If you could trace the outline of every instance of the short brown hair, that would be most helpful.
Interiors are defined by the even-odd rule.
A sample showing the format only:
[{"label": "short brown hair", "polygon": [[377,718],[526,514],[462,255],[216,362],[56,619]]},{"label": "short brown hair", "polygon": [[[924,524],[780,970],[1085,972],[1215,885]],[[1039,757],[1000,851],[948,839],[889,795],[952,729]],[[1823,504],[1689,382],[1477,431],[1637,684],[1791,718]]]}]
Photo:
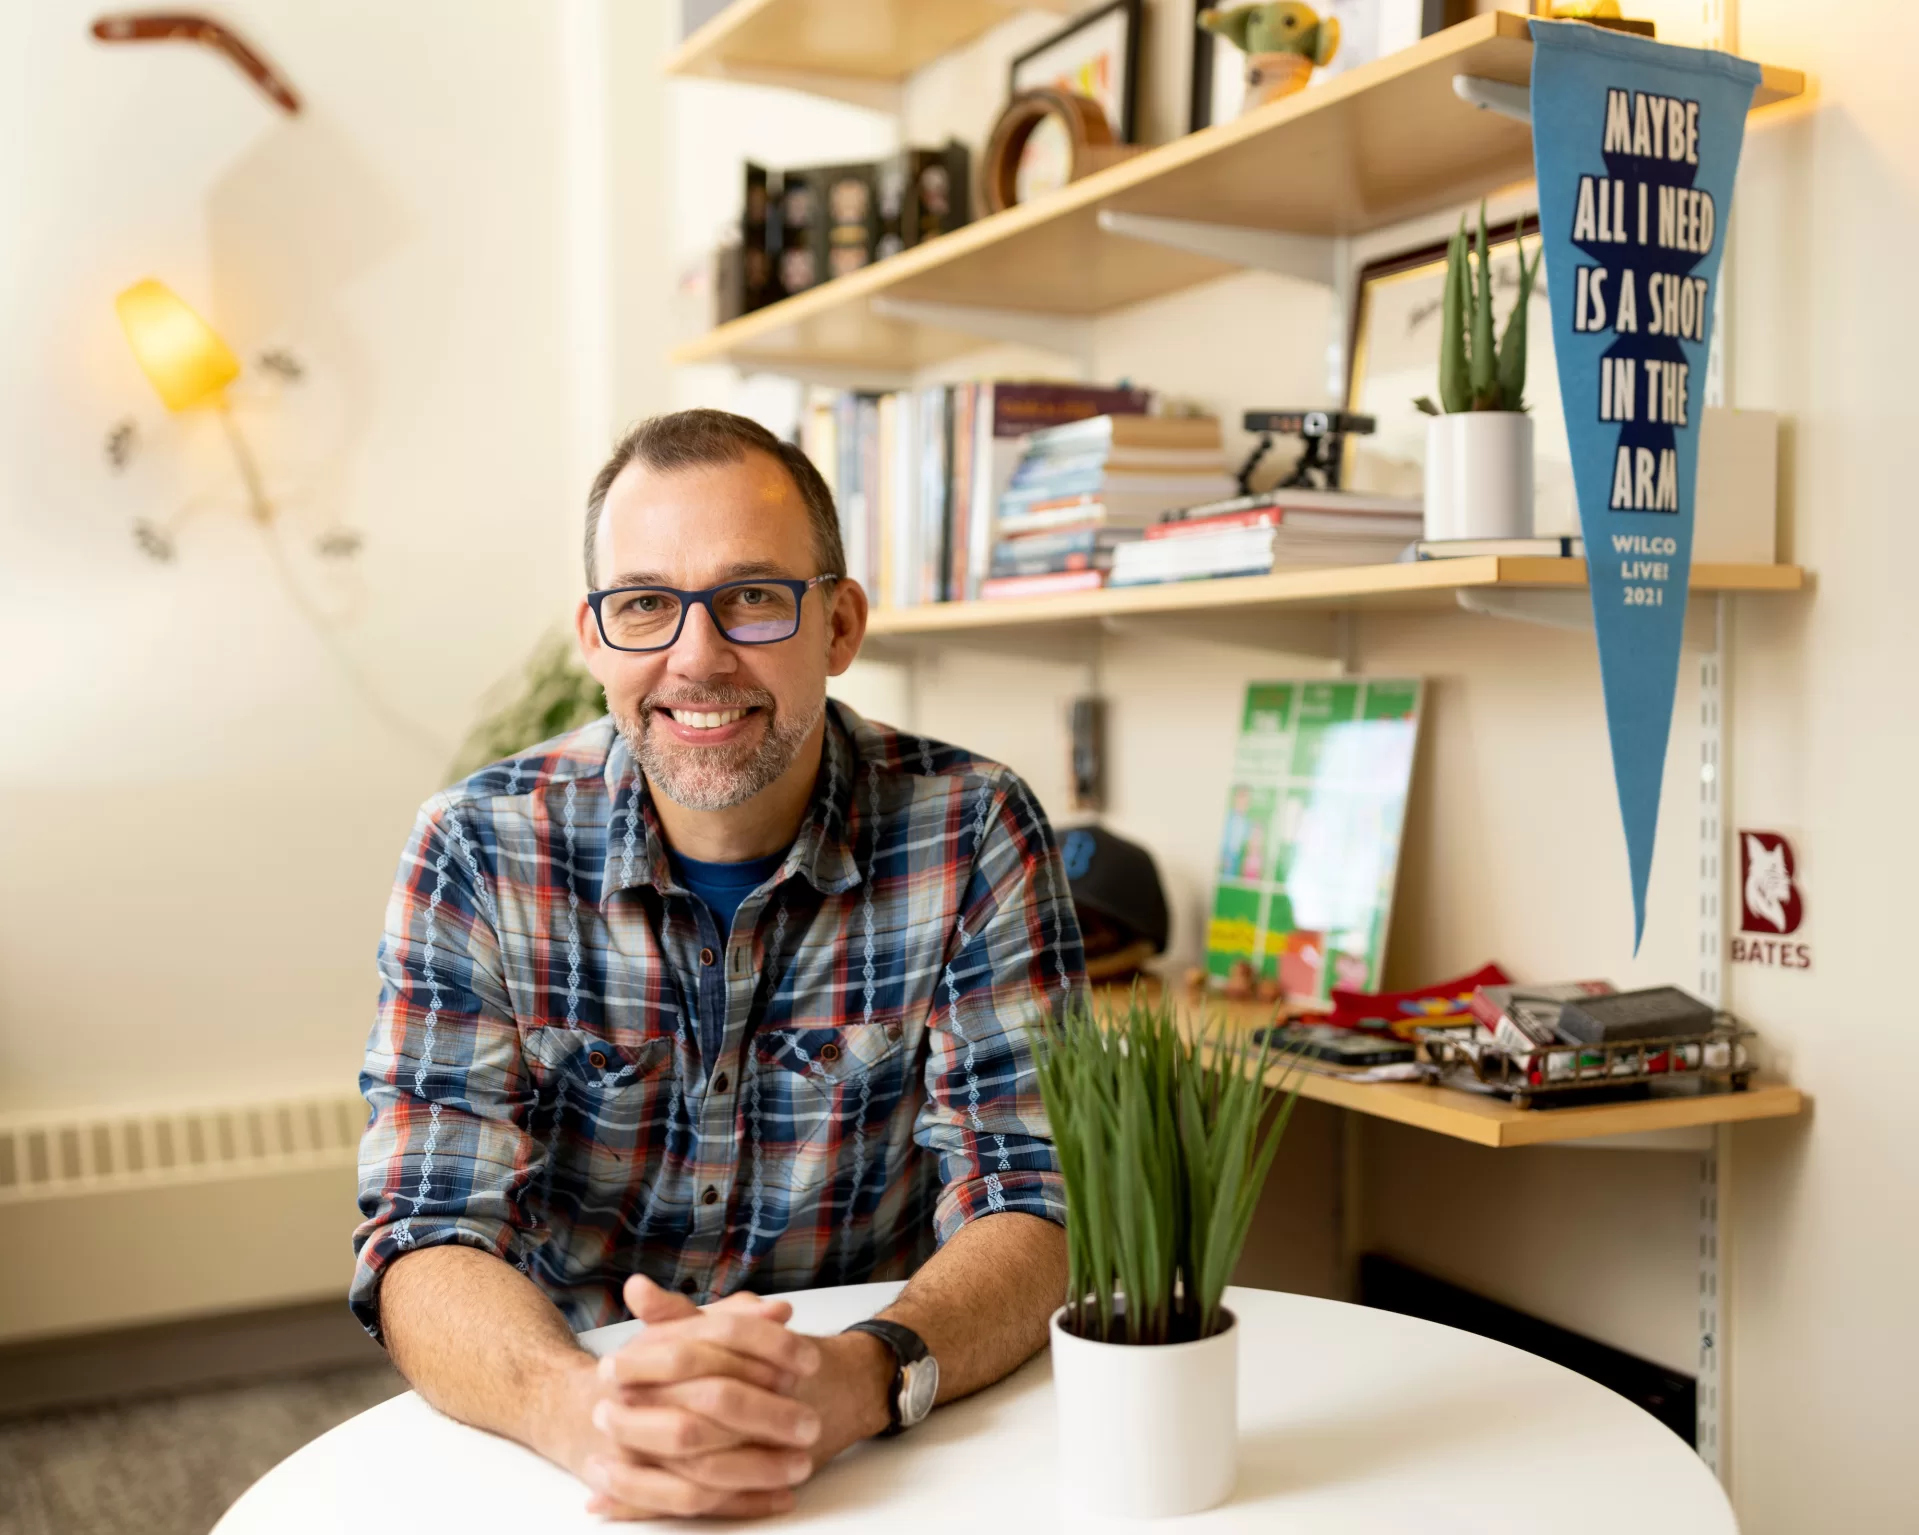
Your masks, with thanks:
[{"label": "short brown hair", "polygon": [[695,467],[743,462],[748,452],[758,451],[780,463],[796,486],[809,516],[820,574],[845,577],[846,565],[838,518],[831,490],[805,453],[749,418],[716,409],[697,408],[651,417],[628,429],[617,442],[610,457],[595,477],[587,498],[584,537],[585,574],[589,588],[594,585],[597,529],[607,494],[618,475],[631,463],[666,472]]}]

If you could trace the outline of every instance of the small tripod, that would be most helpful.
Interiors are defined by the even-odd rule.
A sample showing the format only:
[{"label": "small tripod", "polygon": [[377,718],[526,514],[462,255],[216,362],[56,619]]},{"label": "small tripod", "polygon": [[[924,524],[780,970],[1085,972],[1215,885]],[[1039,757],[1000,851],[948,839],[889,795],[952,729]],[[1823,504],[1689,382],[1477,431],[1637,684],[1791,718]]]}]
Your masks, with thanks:
[{"label": "small tripod", "polygon": [[1242,417],[1242,429],[1260,434],[1258,443],[1236,474],[1241,496],[1252,496],[1251,479],[1256,468],[1275,445],[1276,435],[1297,435],[1303,440],[1304,449],[1289,475],[1278,483],[1278,488],[1339,490],[1340,464],[1345,434],[1370,435],[1377,427],[1373,417],[1339,411],[1299,410],[1291,411],[1247,411]]}]

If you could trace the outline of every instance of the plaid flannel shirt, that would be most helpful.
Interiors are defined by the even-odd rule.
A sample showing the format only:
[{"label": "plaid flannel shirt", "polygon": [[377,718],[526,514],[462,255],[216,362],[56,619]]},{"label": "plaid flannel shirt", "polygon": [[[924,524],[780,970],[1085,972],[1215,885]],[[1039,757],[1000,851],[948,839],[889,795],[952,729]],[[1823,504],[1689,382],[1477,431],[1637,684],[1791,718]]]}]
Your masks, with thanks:
[{"label": "plaid flannel shirt", "polygon": [[[1026,785],[1010,771],[949,746],[882,728],[830,703],[820,775],[799,833],[779,870],[741,904],[729,933],[672,877],[661,831],[631,754],[607,718],[485,769],[425,804],[401,862],[380,948],[381,997],[359,1083],[372,1109],[361,1147],[352,1310],[377,1339],[379,1282],[392,1259],[414,1248],[461,1242],[496,1254],[533,1278],[577,1331],[621,1319],[623,1280],[634,1271],[702,1300],[748,1286],[764,1292],[905,1275],[971,1218],[1012,1210],[1064,1221],[1062,1187],[1024,1031],[1084,984],[1080,937],[1052,831]],[[701,1024],[724,1020],[717,1060],[700,1059]]]}]

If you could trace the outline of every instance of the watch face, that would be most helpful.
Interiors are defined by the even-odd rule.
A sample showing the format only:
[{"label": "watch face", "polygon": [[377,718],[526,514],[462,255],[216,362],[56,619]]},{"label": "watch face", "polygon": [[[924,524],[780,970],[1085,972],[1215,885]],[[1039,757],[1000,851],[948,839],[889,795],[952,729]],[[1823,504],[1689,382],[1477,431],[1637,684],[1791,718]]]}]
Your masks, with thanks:
[{"label": "watch face", "polygon": [[904,1366],[900,1393],[900,1414],[902,1427],[910,1427],[922,1421],[931,1411],[938,1390],[938,1368],[936,1360],[929,1356]]}]

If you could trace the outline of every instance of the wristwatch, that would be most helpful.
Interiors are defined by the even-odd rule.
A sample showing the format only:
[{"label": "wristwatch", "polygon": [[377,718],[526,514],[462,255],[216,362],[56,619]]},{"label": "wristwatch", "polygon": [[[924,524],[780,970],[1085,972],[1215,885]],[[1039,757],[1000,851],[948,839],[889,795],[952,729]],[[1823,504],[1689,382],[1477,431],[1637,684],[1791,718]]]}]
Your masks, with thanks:
[{"label": "wristwatch", "polygon": [[919,1335],[909,1328],[896,1322],[874,1318],[853,1324],[845,1330],[863,1332],[878,1338],[890,1348],[896,1359],[896,1371],[888,1399],[890,1424],[879,1437],[895,1436],[923,1421],[930,1412],[937,1394],[939,1377],[938,1364]]}]

